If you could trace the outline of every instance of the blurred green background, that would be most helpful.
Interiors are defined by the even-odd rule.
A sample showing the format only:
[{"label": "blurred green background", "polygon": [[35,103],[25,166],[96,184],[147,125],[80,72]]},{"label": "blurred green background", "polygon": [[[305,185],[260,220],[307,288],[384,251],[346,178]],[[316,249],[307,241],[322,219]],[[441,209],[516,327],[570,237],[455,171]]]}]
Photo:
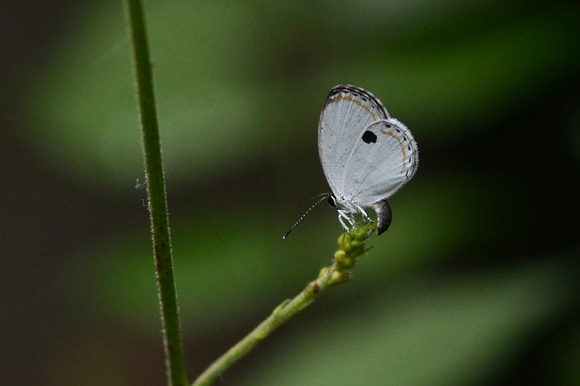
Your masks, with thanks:
[{"label": "blurred green background", "polygon": [[[180,1],[146,2],[166,172],[176,274],[188,370],[191,379],[269,314],[281,301],[298,293],[331,260],[341,228],[334,209],[321,205],[285,241],[280,237],[327,186],[318,158],[316,124],[329,88],[343,82],[364,87],[379,97],[392,115],[410,127],[419,145],[421,163],[416,177],[390,201],[395,218],[387,234],[369,239],[373,248],[356,268],[353,281],[328,292],[229,371],[216,384],[235,385],[580,385],[579,219],[580,215],[580,8],[576,1],[416,1],[238,2]],[[160,385],[165,383],[162,339],[148,221],[139,129],[122,2],[4,1],[1,7],[0,144],[2,186],[0,385]]]}]

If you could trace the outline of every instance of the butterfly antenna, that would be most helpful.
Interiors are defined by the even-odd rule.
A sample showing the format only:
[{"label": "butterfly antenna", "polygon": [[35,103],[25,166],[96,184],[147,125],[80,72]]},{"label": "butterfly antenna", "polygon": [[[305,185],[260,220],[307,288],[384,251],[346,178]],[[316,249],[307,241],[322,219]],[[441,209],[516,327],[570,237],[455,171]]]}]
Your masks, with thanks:
[{"label": "butterfly antenna", "polygon": [[323,201],[329,198],[329,194],[324,194],[322,198],[321,198],[308,209],[306,211],[283,236],[283,239],[286,239],[292,230],[308,215],[310,211]]}]

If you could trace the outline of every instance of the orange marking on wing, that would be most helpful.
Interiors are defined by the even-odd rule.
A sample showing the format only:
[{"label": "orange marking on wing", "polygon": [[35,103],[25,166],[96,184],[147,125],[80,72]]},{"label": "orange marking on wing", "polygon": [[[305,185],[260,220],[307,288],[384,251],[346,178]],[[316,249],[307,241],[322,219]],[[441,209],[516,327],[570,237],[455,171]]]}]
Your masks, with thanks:
[{"label": "orange marking on wing", "polygon": [[407,159],[407,154],[405,150],[405,147],[400,137],[396,135],[391,131],[389,131],[381,130],[382,133],[386,135],[389,135],[393,137],[400,143],[401,149],[403,153],[404,157],[403,167],[402,171],[404,171],[407,167],[406,161]]},{"label": "orange marking on wing", "polygon": [[371,112],[369,108],[361,103],[361,102],[349,97],[347,97],[339,96],[329,101],[331,102],[328,103],[333,103],[338,101],[340,100],[344,100],[353,102],[361,107],[369,113],[372,117],[374,121],[377,121],[377,119],[374,113]]}]

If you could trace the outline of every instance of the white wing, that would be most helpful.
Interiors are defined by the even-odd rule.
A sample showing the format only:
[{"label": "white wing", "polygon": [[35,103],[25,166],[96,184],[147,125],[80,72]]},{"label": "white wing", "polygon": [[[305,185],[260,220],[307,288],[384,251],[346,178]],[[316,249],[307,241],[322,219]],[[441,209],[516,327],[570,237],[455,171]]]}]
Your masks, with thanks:
[{"label": "white wing", "polygon": [[343,194],[344,190],[341,182],[347,160],[355,145],[355,140],[359,135],[360,130],[380,119],[388,119],[389,115],[381,103],[370,93],[363,89],[348,85],[339,85],[332,88],[329,93],[322,111],[319,124],[319,152],[323,169],[333,193],[338,196]]},{"label": "white wing", "polygon": [[354,86],[340,85],[331,89],[322,112],[319,125],[319,151],[322,165],[329,184],[338,201],[349,201],[366,208],[378,201],[388,198],[403,186],[415,174],[418,164],[418,152],[417,145],[408,129],[400,122],[390,117],[381,102],[368,91]]}]

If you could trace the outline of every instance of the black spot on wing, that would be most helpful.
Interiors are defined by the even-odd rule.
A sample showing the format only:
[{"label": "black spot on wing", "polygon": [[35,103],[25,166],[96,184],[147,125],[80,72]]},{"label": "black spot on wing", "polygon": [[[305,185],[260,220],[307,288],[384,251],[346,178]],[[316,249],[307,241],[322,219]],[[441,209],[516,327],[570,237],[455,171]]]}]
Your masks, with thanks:
[{"label": "black spot on wing", "polygon": [[368,130],[366,130],[363,135],[362,138],[363,141],[368,144],[372,143],[376,143],[377,139],[377,135],[374,133]]}]

